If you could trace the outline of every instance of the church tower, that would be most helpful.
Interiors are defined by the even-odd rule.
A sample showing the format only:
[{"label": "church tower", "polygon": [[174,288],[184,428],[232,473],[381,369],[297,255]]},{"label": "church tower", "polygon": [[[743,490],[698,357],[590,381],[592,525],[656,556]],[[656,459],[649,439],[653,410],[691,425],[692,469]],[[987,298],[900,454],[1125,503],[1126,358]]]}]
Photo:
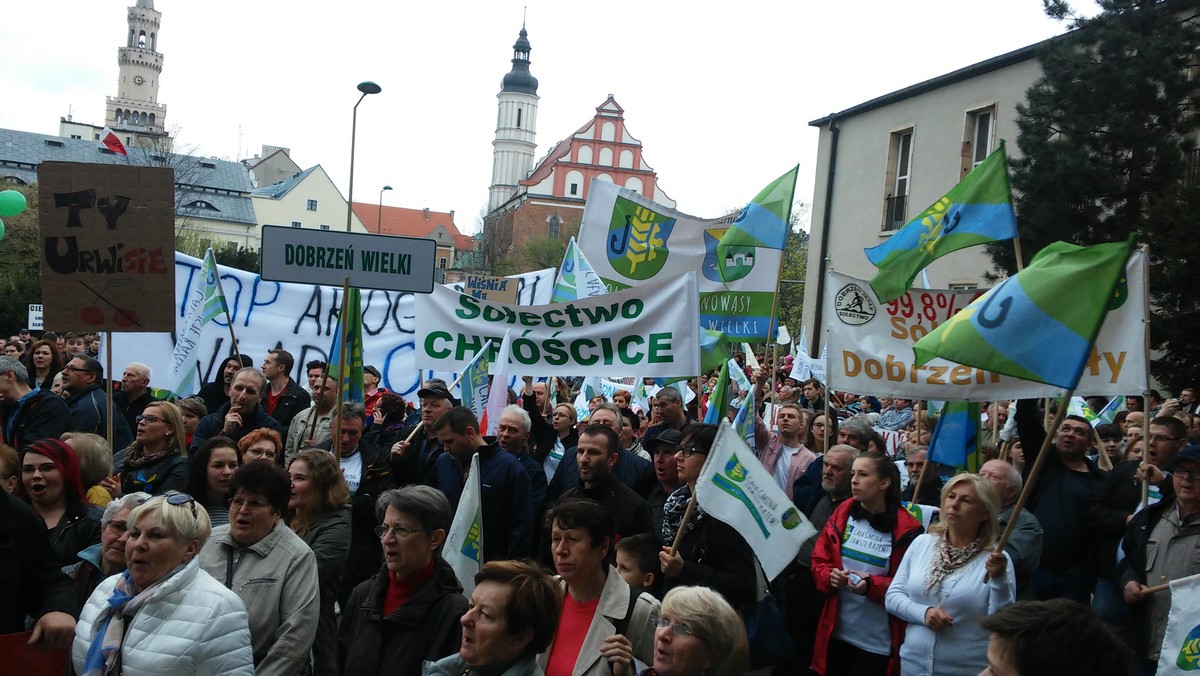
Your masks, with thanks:
[{"label": "church tower", "polygon": [[155,137],[166,137],[165,125],[166,105],[158,104],[157,100],[163,57],[156,49],[161,13],[154,9],[153,0],[137,0],[136,5],[128,8],[128,30],[127,45],[118,49],[119,76],[117,96],[106,98],[105,125],[117,131],[133,132],[142,146]]},{"label": "church tower", "polygon": [[504,76],[501,90],[498,95],[498,120],[494,143],[494,157],[492,181],[489,198],[488,213],[493,212],[516,194],[519,181],[526,178],[532,169],[534,160],[538,98],[537,93],[538,80],[529,72],[531,45],[527,38],[527,32],[523,24],[515,44],[511,71]]}]

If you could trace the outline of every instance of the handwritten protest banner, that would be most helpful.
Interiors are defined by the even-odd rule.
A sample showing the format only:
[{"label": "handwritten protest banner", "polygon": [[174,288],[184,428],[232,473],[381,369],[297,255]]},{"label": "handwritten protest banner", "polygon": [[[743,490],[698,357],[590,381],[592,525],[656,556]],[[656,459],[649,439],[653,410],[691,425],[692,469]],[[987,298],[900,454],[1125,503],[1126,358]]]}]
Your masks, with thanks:
[{"label": "handwritten protest banner", "polygon": [[478,299],[440,287],[416,300],[416,311],[421,319],[416,330],[417,365],[452,372],[464,368],[490,338],[497,346],[507,329],[513,329],[512,354],[513,362],[507,372],[521,374],[562,373],[580,375],[667,377],[697,375],[700,369],[696,282],[695,272],[654,280],[636,288],[574,301],[528,308]]},{"label": "handwritten protest banner", "polygon": [[[1005,376],[982,369],[936,359],[916,368],[911,345],[983,294],[985,290],[956,291],[913,288],[893,302],[880,303],[867,281],[830,271],[827,285],[826,306],[834,310],[828,326],[828,379],[830,388],[851,392],[925,399],[968,401],[1062,396],[1061,388]],[[1112,396],[1143,391],[1146,379],[1142,332],[1146,311],[1143,300],[1143,254],[1135,251],[1128,264],[1125,277],[1099,335],[1077,390],[1083,394]]]}]

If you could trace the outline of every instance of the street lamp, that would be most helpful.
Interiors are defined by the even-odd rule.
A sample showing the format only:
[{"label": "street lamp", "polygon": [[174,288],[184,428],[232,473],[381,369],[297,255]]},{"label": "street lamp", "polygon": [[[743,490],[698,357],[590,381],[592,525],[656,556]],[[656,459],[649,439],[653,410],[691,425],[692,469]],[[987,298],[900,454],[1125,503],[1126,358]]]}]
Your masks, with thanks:
[{"label": "street lamp", "polygon": [[352,133],[350,166],[349,177],[348,200],[346,228],[347,233],[351,231],[352,217],[353,187],[356,128],[357,107],[368,94],[377,94],[381,92],[381,87],[375,83],[370,81],[363,81],[356,87],[362,94],[353,109],[352,120]]},{"label": "street lamp", "polygon": [[390,185],[386,185],[380,190],[379,199],[379,206],[377,226],[377,234],[381,234],[382,203],[383,192],[394,190]]}]

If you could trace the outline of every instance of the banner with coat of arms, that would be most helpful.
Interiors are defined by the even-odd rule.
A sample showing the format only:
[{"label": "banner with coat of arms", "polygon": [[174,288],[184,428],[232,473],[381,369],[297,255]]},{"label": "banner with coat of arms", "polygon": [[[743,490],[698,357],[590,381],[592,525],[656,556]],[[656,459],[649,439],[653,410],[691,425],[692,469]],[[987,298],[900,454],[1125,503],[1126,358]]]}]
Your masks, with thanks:
[{"label": "banner with coat of arms", "polygon": [[730,341],[765,340],[769,335],[774,298],[782,251],[766,246],[730,246],[723,257],[717,255],[717,245],[739,215],[735,213],[719,219],[699,219],[658,204],[634,192],[603,181],[592,181],[579,233],[578,245],[611,292],[641,285],[654,278],[667,277],[699,268],[700,324],[703,328],[721,331]]}]

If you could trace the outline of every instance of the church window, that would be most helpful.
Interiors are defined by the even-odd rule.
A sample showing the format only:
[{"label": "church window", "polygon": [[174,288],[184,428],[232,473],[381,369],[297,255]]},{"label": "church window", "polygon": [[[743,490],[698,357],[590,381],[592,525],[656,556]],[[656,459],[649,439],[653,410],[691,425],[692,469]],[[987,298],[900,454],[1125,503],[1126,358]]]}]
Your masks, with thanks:
[{"label": "church window", "polygon": [[574,196],[578,196],[578,190],[579,184],[574,182],[569,185],[569,195]]},{"label": "church window", "polygon": [[562,218],[555,214],[547,218],[548,226],[548,237],[555,239],[560,238],[560,233],[562,221]]},{"label": "church window", "polygon": [[620,152],[619,166],[622,168],[633,169],[634,155],[632,151],[633,150],[625,149]]},{"label": "church window", "polygon": [[611,148],[605,147],[600,149],[599,155],[598,164],[604,166],[613,166],[613,152]]},{"label": "church window", "polygon": [[566,195],[572,197],[582,197],[582,187],[584,183],[584,174],[577,170],[570,170],[566,176],[565,181]]},{"label": "church window", "polygon": [[638,177],[631,177],[625,181],[625,188],[630,190],[639,194],[643,194],[643,183]]},{"label": "church window", "polygon": [[138,35],[138,47],[144,49],[146,46],[146,35],[145,31],[140,31]]},{"label": "church window", "polygon": [[442,269],[446,269],[448,262],[447,258],[445,257],[440,257],[439,260],[439,268]]},{"label": "church window", "polygon": [[522,119],[522,110],[519,106],[517,109],[516,122],[516,127],[521,129]]},{"label": "church window", "polygon": [[615,141],[615,125],[611,122],[605,122],[602,127],[602,133],[601,140],[608,141]]},{"label": "church window", "polygon": [[318,201],[314,199],[308,199],[307,202],[307,207],[306,207],[308,211],[317,211]]},{"label": "church window", "polygon": [[156,34],[151,32],[150,37],[150,48],[152,51],[156,49]]},{"label": "church window", "polygon": [[128,47],[134,47],[135,43],[135,32],[131,27],[129,34]]},{"label": "church window", "polygon": [[581,145],[579,148],[577,162],[580,164],[592,164],[593,160],[593,151],[591,146],[587,145]]},{"label": "church window", "polygon": [[155,126],[156,122],[156,115],[152,112],[149,116],[149,122],[150,126]]}]

